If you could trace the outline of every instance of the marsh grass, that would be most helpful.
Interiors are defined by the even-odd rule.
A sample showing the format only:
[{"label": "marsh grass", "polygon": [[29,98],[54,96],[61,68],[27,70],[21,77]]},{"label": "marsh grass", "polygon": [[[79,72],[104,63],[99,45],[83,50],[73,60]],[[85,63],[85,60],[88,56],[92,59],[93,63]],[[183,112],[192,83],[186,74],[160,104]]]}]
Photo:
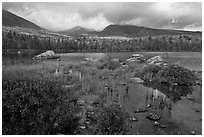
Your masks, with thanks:
[{"label": "marsh grass", "polygon": [[[107,101],[108,92],[113,92],[117,94],[118,90],[116,90],[117,84],[123,83],[127,86],[131,77],[139,77],[149,83],[147,86],[152,86],[150,80],[153,82],[160,81],[165,77],[167,79],[162,81],[169,85],[175,83],[181,85],[185,84],[191,86],[195,79],[194,74],[190,71],[182,67],[171,66],[167,68],[160,66],[148,66],[144,67],[144,63],[127,64],[129,65],[125,68],[118,62],[114,62],[108,59],[100,60],[94,64],[80,64],[74,65],[64,61],[44,61],[30,65],[23,65],[3,66],[2,85],[2,112],[3,134],[107,134],[127,134],[127,119],[128,115],[119,107],[117,103],[109,102]],[[89,129],[83,130],[79,127],[84,124],[80,122],[82,118],[78,113],[83,113],[78,100],[86,100],[90,101],[93,100],[91,104],[86,104],[84,108],[91,108],[90,105],[94,106],[94,125],[89,125]],[[168,90],[165,88],[165,94],[170,97],[172,92],[176,91],[176,95],[180,95],[183,90]],[[186,95],[185,91],[182,95]],[[86,113],[89,110],[85,110]],[[92,126],[93,128],[89,130]]]}]

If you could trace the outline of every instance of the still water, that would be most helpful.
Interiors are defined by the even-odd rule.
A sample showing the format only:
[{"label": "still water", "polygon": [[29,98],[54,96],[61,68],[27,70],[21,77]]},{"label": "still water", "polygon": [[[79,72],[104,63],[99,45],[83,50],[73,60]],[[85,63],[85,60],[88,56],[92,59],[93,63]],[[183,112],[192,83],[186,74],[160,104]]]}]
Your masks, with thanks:
[{"label": "still water", "polygon": [[[173,94],[167,95],[162,91],[157,90],[159,89],[154,89],[150,87],[146,87],[140,84],[130,83],[128,85],[122,86],[117,86],[116,92],[109,93],[108,100],[111,102],[116,102],[124,106],[125,110],[134,117],[135,117],[139,120],[135,122],[132,122],[131,129],[131,134],[190,134],[191,131],[196,131],[196,134],[202,134],[202,90],[201,86],[197,86],[193,87],[188,91],[187,96],[180,96]],[[166,126],[164,129],[154,125],[154,121],[149,120],[145,117],[151,113],[156,114],[162,117],[158,122],[162,125]],[[186,87],[180,87],[174,90],[182,90],[182,91],[186,90]],[[139,109],[148,111],[139,113],[134,112]],[[187,97],[192,99],[190,101]],[[147,106],[151,106],[148,109]]]}]

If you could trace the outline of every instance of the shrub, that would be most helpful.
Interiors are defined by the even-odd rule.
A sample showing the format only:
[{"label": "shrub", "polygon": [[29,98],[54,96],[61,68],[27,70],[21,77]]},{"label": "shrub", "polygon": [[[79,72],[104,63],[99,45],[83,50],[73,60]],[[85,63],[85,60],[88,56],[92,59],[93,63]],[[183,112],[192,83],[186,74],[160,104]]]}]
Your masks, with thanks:
[{"label": "shrub", "polygon": [[101,61],[101,62],[97,64],[97,68],[100,69],[105,69],[114,70],[120,66],[120,63],[115,61],[109,60],[105,61]]},{"label": "shrub", "polygon": [[191,71],[183,67],[175,65],[165,66],[167,67],[163,66],[150,65],[146,67],[145,67],[140,76],[145,80],[148,81],[164,83],[168,85],[172,85],[176,83],[177,85],[181,85],[192,86],[195,82],[197,78],[196,78],[195,74]]},{"label": "shrub", "polygon": [[2,133],[5,134],[55,134],[59,133],[64,134],[76,134],[78,131],[79,122],[78,124],[79,118],[76,114],[78,113],[79,109],[77,102],[77,97],[70,91],[63,89],[60,83],[60,79],[54,78],[50,79],[49,77],[45,78],[41,76],[37,75],[31,75],[31,73],[21,72],[22,73],[15,72],[17,73],[3,73],[2,81]]},{"label": "shrub", "polygon": [[127,125],[126,120],[127,116],[118,105],[111,105],[107,107],[106,107],[101,111],[99,116],[98,119],[98,126],[99,134],[108,135],[112,135],[125,134],[127,131]]}]

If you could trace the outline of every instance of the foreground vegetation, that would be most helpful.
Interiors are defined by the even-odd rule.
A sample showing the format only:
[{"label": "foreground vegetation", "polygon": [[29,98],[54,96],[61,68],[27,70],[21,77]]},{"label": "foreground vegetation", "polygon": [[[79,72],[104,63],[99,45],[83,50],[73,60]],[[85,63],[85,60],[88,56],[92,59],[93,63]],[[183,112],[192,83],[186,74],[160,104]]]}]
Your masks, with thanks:
[{"label": "foreground vegetation", "polygon": [[[29,66],[20,65],[3,68],[2,85],[2,128],[3,134],[101,134],[106,135],[113,134],[129,134],[129,120],[131,115],[125,112],[123,106],[112,100],[107,99],[108,95],[118,91],[117,86],[119,84],[128,84],[130,82],[130,78],[136,76],[144,80],[146,84],[151,86],[153,82],[155,85],[162,84],[169,88],[183,86],[190,87],[196,84],[197,78],[193,72],[182,67],[172,65],[166,66],[147,65],[145,68],[143,63],[128,64],[125,66],[119,62],[107,59],[109,60],[101,60],[94,63],[88,63],[77,65],[69,65],[64,62],[50,61],[45,61]],[[179,101],[178,97],[187,95],[191,90],[187,91],[181,90],[161,90],[162,92],[166,91],[167,96],[171,98],[172,96],[176,94],[176,101]]]}]

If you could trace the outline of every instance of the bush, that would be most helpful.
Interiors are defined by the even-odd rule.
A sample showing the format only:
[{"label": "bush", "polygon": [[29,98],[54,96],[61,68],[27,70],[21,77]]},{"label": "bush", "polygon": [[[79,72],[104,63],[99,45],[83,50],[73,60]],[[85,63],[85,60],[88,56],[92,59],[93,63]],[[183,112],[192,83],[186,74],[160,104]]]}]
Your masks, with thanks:
[{"label": "bush", "polygon": [[100,69],[105,69],[114,70],[119,67],[120,67],[120,63],[115,61],[109,60],[105,61],[101,61],[97,64],[97,68]]},{"label": "bush", "polygon": [[76,114],[78,113],[79,109],[77,102],[77,97],[70,91],[63,89],[59,79],[49,78],[45,78],[41,76],[37,75],[32,75],[29,73],[24,72],[22,73],[3,73],[2,81],[2,134],[55,134],[59,133],[64,134],[76,134],[78,131],[79,122],[79,118]]},{"label": "bush", "polygon": [[175,65],[166,66],[162,66],[150,65],[146,67],[145,67],[140,76],[141,76],[141,78],[147,81],[156,82],[164,83],[168,85],[172,85],[176,83],[178,85],[183,85],[190,86],[194,85],[195,82],[197,78],[196,78],[195,74],[191,71],[183,67]]},{"label": "bush", "polygon": [[127,125],[126,120],[127,116],[118,105],[111,105],[109,106],[104,108],[100,114],[98,120],[98,124],[99,134],[108,135],[114,135],[125,134],[127,131]]}]

